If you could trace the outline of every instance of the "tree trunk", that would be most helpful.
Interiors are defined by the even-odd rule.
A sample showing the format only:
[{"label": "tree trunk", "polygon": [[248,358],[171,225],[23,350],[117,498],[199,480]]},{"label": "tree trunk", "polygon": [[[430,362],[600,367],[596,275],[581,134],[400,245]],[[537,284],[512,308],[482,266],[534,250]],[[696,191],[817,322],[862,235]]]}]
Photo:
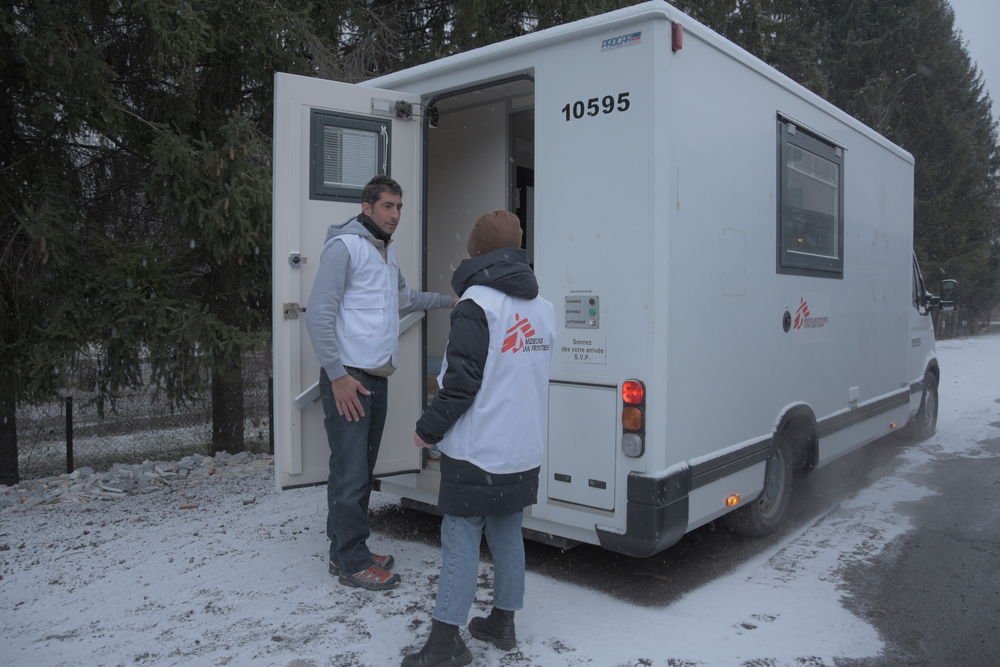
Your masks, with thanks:
[{"label": "tree trunk", "polygon": [[242,360],[238,355],[222,372],[214,371],[212,381],[212,434],[211,455],[225,450],[231,454],[239,453],[245,449],[244,438],[244,409],[242,367]]},{"label": "tree trunk", "polygon": [[12,486],[20,481],[19,470],[16,419],[16,400],[14,396],[14,380],[9,370],[12,366],[5,357],[0,363],[0,484]]}]

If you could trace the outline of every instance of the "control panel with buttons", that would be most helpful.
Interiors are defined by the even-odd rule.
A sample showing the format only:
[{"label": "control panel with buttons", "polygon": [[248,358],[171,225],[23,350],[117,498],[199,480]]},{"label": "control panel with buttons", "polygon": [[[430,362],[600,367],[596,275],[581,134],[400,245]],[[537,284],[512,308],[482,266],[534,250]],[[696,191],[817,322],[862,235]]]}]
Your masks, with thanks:
[{"label": "control panel with buttons", "polygon": [[600,329],[600,297],[593,295],[575,295],[565,297],[565,327],[577,329]]}]

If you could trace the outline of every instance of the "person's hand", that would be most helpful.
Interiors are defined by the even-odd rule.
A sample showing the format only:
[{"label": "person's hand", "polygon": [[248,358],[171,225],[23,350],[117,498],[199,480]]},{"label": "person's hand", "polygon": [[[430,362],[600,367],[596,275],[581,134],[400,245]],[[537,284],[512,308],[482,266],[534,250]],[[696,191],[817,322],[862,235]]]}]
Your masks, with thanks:
[{"label": "person's hand", "polygon": [[458,296],[453,295],[452,307],[453,308],[456,306],[459,301],[460,300]]},{"label": "person's hand", "polygon": [[336,406],[338,413],[349,421],[359,421],[365,414],[357,393],[367,396],[371,394],[357,379],[347,374],[331,381]]},{"label": "person's hand", "polygon": [[433,445],[425,442],[420,438],[420,436],[415,433],[414,436],[414,444],[418,447],[430,449],[434,446]]}]

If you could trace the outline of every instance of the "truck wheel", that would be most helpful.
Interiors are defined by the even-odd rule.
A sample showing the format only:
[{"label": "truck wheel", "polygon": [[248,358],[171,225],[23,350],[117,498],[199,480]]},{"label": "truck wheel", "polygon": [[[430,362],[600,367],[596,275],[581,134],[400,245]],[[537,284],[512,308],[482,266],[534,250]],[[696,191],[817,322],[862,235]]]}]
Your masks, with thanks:
[{"label": "truck wheel", "polygon": [[930,437],[935,433],[938,413],[938,383],[935,375],[929,371],[925,373],[920,406],[908,428],[908,436],[918,440],[924,440]]},{"label": "truck wheel", "polygon": [[793,461],[790,442],[787,434],[783,432],[776,439],[769,459],[764,489],[759,497],[751,503],[738,508],[723,517],[731,530],[747,537],[757,538],[766,536],[776,531],[785,514],[790,501],[793,472]]}]

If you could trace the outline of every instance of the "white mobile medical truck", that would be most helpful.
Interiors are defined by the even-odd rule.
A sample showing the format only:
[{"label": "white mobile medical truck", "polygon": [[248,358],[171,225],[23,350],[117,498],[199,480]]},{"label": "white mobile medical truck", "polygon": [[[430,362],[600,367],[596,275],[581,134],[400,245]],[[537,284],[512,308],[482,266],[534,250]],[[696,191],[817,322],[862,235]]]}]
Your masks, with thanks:
[{"label": "white mobile medical truck", "polygon": [[[671,6],[657,0],[442,59],[358,85],[283,74],[276,75],[274,123],[274,419],[277,486],[287,488],[326,482],[329,454],[318,390],[319,366],[300,315],[309,295],[328,227],[359,213],[361,188],[374,174],[387,173],[404,187],[402,219],[393,241],[410,286],[450,294],[452,271],[464,257],[467,235],[479,215],[502,208],[517,213],[525,227],[525,243],[544,298],[556,305],[557,344],[551,368],[547,453],[541,468],[539,501],[525,512],[525,536],[555,544],[592,543],[627,555],[648,556],[670,546],[688,531],[724,516],[747,536],[774,531],[789,503],[792,479],[908,424],[924,437],[935,430],[939,373],[929,310],[936,300],[925,291],[913,254],[913,159],[908,153]],[[409,506],[433,509],[440,480],[438,462],[413,445],[413,433],[446,346],[449,310],[405,315],[400,326],[400,367],[390,379],[389,415],[376,471],[382,491],[397,495]]]}]

